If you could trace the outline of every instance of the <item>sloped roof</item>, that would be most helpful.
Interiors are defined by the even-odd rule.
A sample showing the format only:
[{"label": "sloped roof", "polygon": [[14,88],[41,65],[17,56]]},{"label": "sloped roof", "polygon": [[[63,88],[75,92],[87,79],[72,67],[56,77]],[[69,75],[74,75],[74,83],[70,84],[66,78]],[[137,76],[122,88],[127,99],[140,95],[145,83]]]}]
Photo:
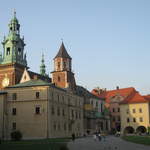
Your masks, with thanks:
[{"label": "sloped roof", "polygon": [[44,76],[40,74],[33,72],[29,70],[26,71],[28,72],[31,79],[34,79],[35,76],[37,76],[37,78],[48,82],[51,82],[51,78],[47,77],[49,76]]},{"label": "sloped roof", "polygon": [[21,83],[11,86],[6,87],[9,88],[22,88],[27,87],[42,86],[49,86],[53,88],[55,88],[62,91],[67,92],[67,90],[59,87],[57,87],[52,83],[47,82],[40,79],[34,79]]},{"label": "sloped roof", "polygon": [[143,97],[148,101],[150,102],[150,95],[144,95]]},{"label": "sloped roof", "polygon": [[11,86],[6,87],[9,88],[17,88],[26,87],[39,86],[47,86],[52,85],[52,84],[45,81],[39,79],[37,80],[35,80],[34,79],[21,83]]},{"label": "sloped roof", "polygon": [[60,57],[64,58],[68,58],[71,59],[71,58],[67,52],[67,51],[63,43],[63,41],[58,52],[56,56],[54,57],[56,58]]},{"label": "sloped roof", "polygon": [[128,87],[130,88],[125,88],[113,90],[107,91],[102,91],[101,93],[97,93],[99,92],[95,89],[92,90],[92,93],[97,96],[101,98],[105,98],[106,103],[110,103],[110,99],[118,94],[121,96],[126,97],[132,93],[133,91],[133,93],[137,91],[132,87]]},{"label": "sloped roof", "polygon": [[137,103],[144,103],[149,101],[147,100],[146,99],[146,98],[138,93],[139,92],[135,92],[133,93],[126,98],[121,102],[120,103],[120,104],[124,104]]},{"label": "sloped roof", "polygon": [[94,98],[98,100],[101,99],[99,97],[93,94],[85,88],[81,86],[78,85],[76,88],[76,91],[79,96],[85,96],[89,98]]}]

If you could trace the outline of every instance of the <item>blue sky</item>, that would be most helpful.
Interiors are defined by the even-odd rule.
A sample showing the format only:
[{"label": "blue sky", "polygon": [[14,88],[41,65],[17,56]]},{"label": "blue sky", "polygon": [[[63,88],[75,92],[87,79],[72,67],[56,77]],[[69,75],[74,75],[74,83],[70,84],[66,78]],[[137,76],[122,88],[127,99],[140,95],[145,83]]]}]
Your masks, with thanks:
[{"label": "blue sky", "polygon": [[[98,86],[102,88],[113,89],[117,86],[121,88],[134,86],[134,87],[143,94],[149,94],[150,92],[150,29],[150,0],[12,0],[14,1],[6,0],[2,0],[0,7],[0,16],[1,20],[0,25],[0,41],[2,41],[4,35],[7,35],[8,31],[8,24],[12,16],[14,7],[16,10],[18,19],[21,25],[21,35],[24,35],[26,44],[25,50],[27,53],[28,64],[31,70],[34,71],[39,72],[39,68],[42,51],[45,55],[45,61],[47,68],[47,73],[53,72],[53,59],[58,51],[62,38],[67,50],[73,59],[73,71],[75,72],[76,82],[90,90]],[[0,48],[2,51],[2,45]]]}]

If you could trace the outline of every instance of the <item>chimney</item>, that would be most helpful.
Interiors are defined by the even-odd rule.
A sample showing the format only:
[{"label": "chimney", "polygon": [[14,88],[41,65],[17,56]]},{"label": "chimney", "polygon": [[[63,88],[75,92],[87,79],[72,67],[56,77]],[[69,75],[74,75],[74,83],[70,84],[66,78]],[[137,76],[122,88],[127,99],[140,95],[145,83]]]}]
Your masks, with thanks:
[{"label": "chimney", "polygon": [[119,90],[119,86],[116,86],[116,90]]}]

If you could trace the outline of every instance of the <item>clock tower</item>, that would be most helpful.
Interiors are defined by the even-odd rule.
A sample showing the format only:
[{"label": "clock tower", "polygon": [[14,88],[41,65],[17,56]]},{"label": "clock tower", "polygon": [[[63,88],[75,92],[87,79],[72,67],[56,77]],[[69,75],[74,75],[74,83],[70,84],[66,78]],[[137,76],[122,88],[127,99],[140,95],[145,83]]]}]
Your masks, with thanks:
[{"label": "clock tower", "polygon": [[16,17],[16,13],[15,11],[13,17],[11,20],[8,26],[9,28],[9,32],[7,37],[4,37],[3,42],[2,40],[3,49],[3,53],[0,52],[0,89],[2,89],[6,87],[7,86],[15,85],[15,84],[19,83],[23,72],[26,67],[27,67],[26,54],[24,54],[24,47],[25,45],[24,40],[25,39],[20,37],[20,25],[18,20]]}]

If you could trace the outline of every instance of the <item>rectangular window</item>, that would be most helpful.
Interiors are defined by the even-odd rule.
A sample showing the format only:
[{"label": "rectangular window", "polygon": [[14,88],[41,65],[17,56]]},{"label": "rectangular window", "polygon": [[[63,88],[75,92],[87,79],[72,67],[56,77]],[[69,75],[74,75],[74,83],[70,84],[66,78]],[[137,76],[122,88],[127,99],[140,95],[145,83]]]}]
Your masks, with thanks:
[{"label": "rectangular window", "polygon": [[55,113],[55,112],[53,105],[51,111],[52,115],[56,114]]},{"label": "rectangular window", "polygon": [[55,132],[56,130],[56,123],[54,123],[54,126],[53,124],[54,127]]},{"label": "rectangular window", "polygon": [[60,116],[60,108],[58,106],[57,111],[57,115]]},{"label": "rectangular window", "polygon": [[118,116],[118,120],[120,123],[120,116]]},{"label": "rectangular window", "polygon": [[76,110],[76,119],[78,119],[78,114]]},{"label": "rectangular window", "polygon": [[98,107],[98,102],[96,102],[96,107]]},{"label": "rectangular window", "polygon": [[132,113],[136,113],[136,110],[135,109],[131,110],[134,112]]},{"label": "rectangular window", "polygon": [[115,112],[115,108],[114,109],[113,107],[112,112]]},{"label": "rectangular window", "polygon": [[142,113],[142,108],[140,108],[139,111],[139,113]]},{"label": "rectangular window", "polygon": [[74,110],[72,110],[72,118],[74,118]]},{"label": "rectangular window", "polygon": [[130,122],[130,120],[131,119],[127,118],[127,122]]},{"label": "rectangular window", "polygon": [[133,122],[136,122],[136,118],[133,118]]},{"label": "rectangular window", "polygon": [[57,96],[58,100],[59,103],[59,93]]},{"label": "rectangular window", "polygon": [[118,112],[120,112],[120,108],[118,108]]},{"label": "rectangular window", "polygon": [[62,115],[65,116],[65,112],[63,108],[62,111]]},{"label": "rectangular window", "polygon": [[129,114],[129,109],[128,110],[127,108],[126,113]]},{"label": "rectangular window", "polygon": [[17,95],[18,94],[14,93],[12,95],[12,100],[17,100]]},{"label": "rectangular window", "polygon": [[35,114],[40,114],[40,108],[41,107],[37,106],[35,108]]},{"label": "rectangular window", "polygon": [[12,115],[16,115],[16,108],[12,108]]},{"label": "rectangular window", "polygon": [[143,118],[141,117],[139,118],[140,122],[143,122]]},{"label": "rectangular window", "polygon": [[36,99],[39,99],[40,95],[40,93],[38,92],[36,92]]},{"label": "rectangular window", "polygon": [[54,99],[54,95],[52,91],[51,96],[52,102]]},{"label": "rectangular window", "polygon": [[12,130],[16,130],[16,122],[13,122],[12,125]]},{"label": "rectangular window", "polygon": [[62,96],[62,103],[64,104],[65,103],[64,100],[64,96]]},{"label": "rectangular window", "polygon": [[81,112],[79,112],[79,119],[81,119]]}]

